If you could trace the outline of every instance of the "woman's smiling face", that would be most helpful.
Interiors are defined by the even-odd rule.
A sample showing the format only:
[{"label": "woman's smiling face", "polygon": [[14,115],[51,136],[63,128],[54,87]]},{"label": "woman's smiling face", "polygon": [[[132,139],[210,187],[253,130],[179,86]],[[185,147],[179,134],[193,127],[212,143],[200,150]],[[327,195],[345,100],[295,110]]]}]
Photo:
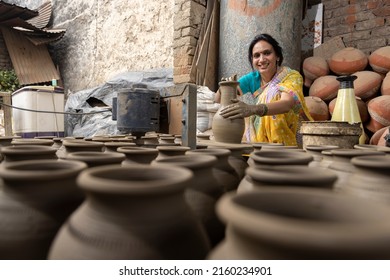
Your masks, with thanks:
[{"label": "woman's smiling face", "polygon": [[253,67],[259,71],[262,77],[264,77],[268,81],[273,77],[277,70],[278,58],[274,49],[272,45],[265,41],[261,40],[254,45],[252,53],[252,59]]}]

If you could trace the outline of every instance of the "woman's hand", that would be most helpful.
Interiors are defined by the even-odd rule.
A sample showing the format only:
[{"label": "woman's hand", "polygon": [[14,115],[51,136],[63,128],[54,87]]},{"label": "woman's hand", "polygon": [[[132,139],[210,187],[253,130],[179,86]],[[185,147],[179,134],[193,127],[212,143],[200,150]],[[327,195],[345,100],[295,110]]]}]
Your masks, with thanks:
[{"label": "woman's hand", "polygon": [[254,115],[264,116],[267,112],[267,106],[264,104],[254,105],[250,105],[236,99],[231,100],[234,103],[227,106],[221,110],[220,115],[225,118],[234,119],[236,119],[248,117]]}]

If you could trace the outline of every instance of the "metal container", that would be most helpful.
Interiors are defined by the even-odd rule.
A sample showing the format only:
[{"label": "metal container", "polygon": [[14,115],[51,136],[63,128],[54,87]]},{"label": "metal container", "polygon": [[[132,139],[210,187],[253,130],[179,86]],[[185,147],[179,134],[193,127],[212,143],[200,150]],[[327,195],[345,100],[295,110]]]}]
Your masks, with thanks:
[{"label": "metal container", "polygon": [[158,90],[148,88],[146,84],[135,84],[130,88],[120,89],[117,94],[117,128],[122,133],[130,133],[136,136],[141,136],[150,131],[159,131],[160,99],[160,95]]}]

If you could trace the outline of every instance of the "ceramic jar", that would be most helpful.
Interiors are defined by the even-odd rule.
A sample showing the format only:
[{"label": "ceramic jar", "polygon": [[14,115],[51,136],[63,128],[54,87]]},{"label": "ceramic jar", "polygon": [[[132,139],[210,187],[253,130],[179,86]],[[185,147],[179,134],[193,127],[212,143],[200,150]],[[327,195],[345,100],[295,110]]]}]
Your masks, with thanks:
[{"label": "ceramic jar", "polygon": [[338,92],[339,86],[339,82],[336,80],[337,76],[331,75],[328,75],[317,78],[310,87],[309,92],[309,96],[317,97],[327,102],[331,100],[336,97]]},{"label": "ceramic jar", "polygon": [[220,115],[220,111],[227,106],[232,103],[232,99],[237,99],[237,88],[239,84],[237,81],[223,81],[219,83],[219,88],[221,96],[221,105],[215,114],[212,121],[212,128],[214,140],[218,142],[235,143],[241,143],[245,127],[245,123],[243,118],[236,119],[232,120],[225,118]]},{"label": "ceramic jar", "polygon": [[304,84],[306,87],[310,87],[310,86],[314,80],[322,76],[328,75],[329,73],[329,67],[327,62],[325,58],[318,56],[312,56],[304,59],[302,66],[302,70],[304,75]]},{"label": "ceramic jar", "polygon": [[57,149],[49,146],[39,145],[18,145],[16,146],[12,146],[4,147],[0,148],[0,152],[4,158],[1,164],[7,164],[11,162],[26,160],[44,160],[51,159],[55,160],[59,158],[56,156]]},{"label": "ceramic jar", "polygon": [[367,107],[368,107],[368,111],[371,117],[370,121],[366,127],[372,132],[375,132],[380,129],[387,126],[390,126],[390,95],[384,95],[373,98],[369,101]]},{"label": "ceramic jar", "polygon": [[0,167],[0,178],[2,179],[0,195],[0,258],[9,260],[18,259],[30,260],[35,259],[46,259],[50,244],[61,225],[66,219],[80,204],[84,200],[84,195],[76,184],[76,178],[81,171],[88,167],[85,163],[77,161],[39,160],[29,160],[9,163]]},{"label": "ceramic jar", "polygon": [[184,199],[184,189],[193,176],[191,171],[184,168],[173,166],[156,167],[148,165],[116,166],[108,165],[90,168],[81,173],[78,179],[78,184],[86,194],[86,200],[71,216],[59,231],[50,249],[49,259],[83,259],[92,260],[101,259],[134,260],[151,259],[155,260],[168,259],[184,260],[189,259],[204,259],[210,248],[205,231]]},{"label": "ceramic jar", "polygon": [[26,138],[14,138],[11,143],[13,146],[26,145],[35,145],[52,146],[54,143],[55,142],[51,139],[44,139]]},{"label": "ceramic jar", "polygon": [[389,184],[390,176],[390,157],[383,155],[377,155],[373,156],[364,156],[356,157],[351,160],[351,163],[355,168],[354,172],[350,175],[347,183],[343,190],[348,193],[388,204],[390,204],[390,188]]},{"label": "ceramic jar", "polygon": [[313,156],[304,152],[298,152],[293,150],[283,149],[279,149],[275,150],[265,150],[255,151],[250,154],[251,166],[258,168],[280,165],[307,165],[313,160]]},{"label": "ceramic jar", "polygon": [[217,164],[213,167],[212,171],[214,176],[217,180],[219,184],[223,186],[225,192],[232,191],[236,190],[240,181],[239,176],[229,161],[229,157],[231,154],[230,150],[221,148],[208,148],[204,149],[199,149],[187,151],[185,155],[198,154],[203,154],[215,156],[217,159]]},{"label": "ceramic jar", "polygon": [[373,70],[379,73],[385,74],[389,72],[390,70],[390,46],[384,46],[386,47],[381,47],[377,49],[370,54],[368,58],[369,63]]},{"label": "ceramic jar", "polygon": [[333,186],[337,179],[337,175],[331,171],[316,167],[311,167],[299,165],[293,166],[293,165],[282,166],[273,166],[265,168],[261,168],[249,167],[246,171],[246,175],[237,188],[237,194],[241,193],[257,191],[263,191],[261,190],[277,187],[301,187],[316,188],[333,189]]},{"label": "ceramic jar", "polygon": [[61,151],[61,154],[59,149],[57,153],[57,154],[59,158],[64,158],[66,157],[68,153],[83,151],[88,151],[103,152],[104,144],[104,142],[93,141],[89,141],[76,139],[74,140],[63,140],[63,148],[65,149]]},{"label": "ceramic jar", "polygon": [[136,144],[132,142],[124,142],[118,141],[114,141],[112,142],[108,142],[104,143],[104,151],[107,152],[117,152],[117,149],[120,147],[136,147]]},{"label": "ceramic jar", "polygon": [[378,91],[379,91],[383,78],[381,75],[373,71],[370,71],[367,70],[363,71],[359,71],[354,73],[353,75],[357,76],[357,79],[353,82],[354,84],[354,92],[356,96],[360,98],[364,101],[371,99],[376,96]]},{"label": "ceramic jar", "polygon": [[305,97],[304,97],[307,107],[312,118],[316,121],[325,121],[330,119],[330,116],[328,106],[321,98],[314,96],[307,96]]},{"label": "ceramic jar", "polygon": [[103,152],[86,151],[84,152],[75,152],[67,154],[66,158],[64,159],[69,160],[76,160],[84,162],[90,167],[101,166],[101,165],[120,164],[124,161],[126,157],[123,153],[113,152]]},{"label": "ceramic jar", "polygon": [[313,156],[313,161],[309,162],[309,167],[318,167],[327,168],[328,166],[329,161],[327,157],[321,152],[332,150],[340,148],[339,147],[335,145],[306,145],[304,149],[308,152],[307,153]]},{"label": "ceramic jar", "polygon": [[332,192],[328,190],[293,188],[274,188],[264,191],[239,194],[226,194],[217,202],[217,214],[227,224],[226,238],[212,250],[207,259],[218,260],[226,259],[233,260],[267,260],[286,260],[299,259],[303,260],[314,259],[318,260],[363,259],[390,259],[390,236],[389,207],[361,198]]},{"label": "ceramic jar", "polygon": [[159,152],[156,148],[136,147],[118,147],[117,151],[124,154],[126,158],[125,159],[122,163],[122,165],[137,164],[149,164],[157,157]]},{"label": "ceramic jar", "polygon": [[368,64],[368,58],[366,54],[362,51],[358,49],[351,47],[347,47],[335,52],[328,61],[330,70],[339,75],[349,75],[358,71],[363,71]]},{"label": "ceramic jar", "polygon": [[370,155],[385,155],[382,152],[370,149],[337,149],[335,150],[331,150],[332,158],[333,159],[331,164],[329,164],[328,168],[337,174],[338,178],[335,184],[335,190],[341,191],[346,185],[349,179],[349,176],[355,171],[355,167],[350,161],[355,157]]},{"label": "ceramic jar", "polygon": [[184,155],[188,150],[189,152],[190,148],[186,146],[157,146],[156,148],[158,151],[158,155],[156,159],[160,159],[168,157],[175,156]]},{"label": "ceramic jar", "polygon": [[186,201],[206,230],[208,236],[212,246],[215,245],[223,239],[225,228],[224,226],[217,217],[215,211],[215,204],[216,202],[224,192],[223,186],[218,183],[212,173],[212,169],[218,161],[215,156],[200,154],[186,154],[188,155],[177,156],[173,156],[154,160],[151,164],[154,166],[165,166],[169,165],[178,166],[190,169],[193,173],[193,179],[188,183],[184,193]]}]

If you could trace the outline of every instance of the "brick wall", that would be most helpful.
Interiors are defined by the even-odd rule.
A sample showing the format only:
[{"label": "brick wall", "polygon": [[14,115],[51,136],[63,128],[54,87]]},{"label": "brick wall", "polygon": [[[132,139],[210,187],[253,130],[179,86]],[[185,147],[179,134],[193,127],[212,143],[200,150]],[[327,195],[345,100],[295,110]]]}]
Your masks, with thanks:
[{"label": "brick wall", "polygon": [[174,75],[174,82],[176,83],[195,82],[191,80],[190,73],[195,53],[196,47],[200,33],[203,19],[205,15],[206,7],[206,0],[175,0],[174,17],[174,32],[173,53]]},{"label": "brick wall", "polygon": [[322,0],[324,7],[324,16],[323,20],[324,26],[323,32],[324,42],[336,36],[341,36],[344,42],[347,47],[353,47],[361,50],[368,55],[377,49],[384,46],[390,45],[390,0]]}]

